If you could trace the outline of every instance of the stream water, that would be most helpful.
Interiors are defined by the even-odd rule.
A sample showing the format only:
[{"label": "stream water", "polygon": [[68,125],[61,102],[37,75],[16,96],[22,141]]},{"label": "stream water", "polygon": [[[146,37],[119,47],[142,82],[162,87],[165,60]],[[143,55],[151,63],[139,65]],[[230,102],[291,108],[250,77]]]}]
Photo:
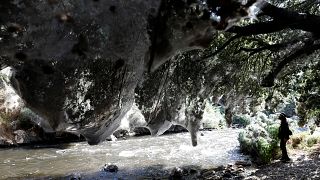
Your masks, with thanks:
[{"label": "stream water", "polygon": [[[209,168],[230,163],[248,158],[239,152],[239,144],[237,140],[239,130],[229,129],[224,130],[204,131],[199,134],[198,142],[198,146],[192,147],[189,133],[184,133],[165,135],[157,137],[146,136],[116,141],[107,141],[95,146],[90,146],[86,142],[49,146],[26,147],[22,148],[4,149],[0,149],[0,179],[43,179],[52,178],[67,179],[71,177],[81,177],[81,179],[115,179],[119,178],[126,179],[132,179],[144,177],[159,177],[167,175],[173,167],[186,167],[191,166],[201,168]],[[107,173],[102,170],[105,164],[113,164],[118,166],[119,170],[117,173]]]}]

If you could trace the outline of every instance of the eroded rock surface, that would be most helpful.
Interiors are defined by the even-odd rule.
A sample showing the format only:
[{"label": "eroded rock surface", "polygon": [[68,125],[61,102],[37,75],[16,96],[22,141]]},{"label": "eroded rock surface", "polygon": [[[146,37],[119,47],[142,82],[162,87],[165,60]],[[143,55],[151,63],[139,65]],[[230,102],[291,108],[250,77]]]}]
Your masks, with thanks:
[{"label": "eroded rock surface", "polygon": [[[110,136],[120,126],[120,121],[131,107],[134,102],[134,92],[137,85],[142,79],[143,72],[155,70],[162,64],[179,52],[208,46],[213,37],[214,29],[225,29],[231,19],[238,19],[242,16],[247,16],[246,10],[256,1],[245,2],[231,1],[225,4],[220,2],[216,4],[208,1],[160,0],[149,1],[135,0],[110,0],[106,1],[86,0],[57,1],[53,0],[9,0],[0,3],[0,67],[11,66],[14,70],[10,80],[17,93],[24,101],[27,107],[39,115],[51,131],[64,131],[82,134],[87,140],[89,144],[96,144]],[[186,103],[186,116],[188,124],[184,123],[185,127],[194,134],[197,130],[203,107],[204,94],[200,91],[195,91],[200,96],[189,99]],[[215,13],[223,18],[218,22],[212,23],[211,13]],[[180,103],[176,103],[173,109],[175,111]],[[158,118],[160,125],[163,119]],[[192,144],[196,144],[194,136]]]}]

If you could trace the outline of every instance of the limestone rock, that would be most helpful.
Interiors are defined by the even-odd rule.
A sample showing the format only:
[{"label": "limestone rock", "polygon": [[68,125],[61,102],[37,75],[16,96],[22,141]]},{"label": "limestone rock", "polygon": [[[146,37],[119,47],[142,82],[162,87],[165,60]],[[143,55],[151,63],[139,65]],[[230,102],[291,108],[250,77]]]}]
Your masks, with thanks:
[{"label": "limestone rock", "polygon": [[[236,8],[222,13],[229,8],[222,8],[223,3],[214,4],[209,1],[207,3],[197,2],[199,11],[195,7],[193,2],[182,0],[157,0],[149,1],[107,0],[103,1],[77,0],[47,1],[41,0],[17,0],[0,2],[0,68],[11,66],[14,70],[10,79],[13,88],[31,110],[41,117],[41,121],[54,131],[63,131],[81,134],[85,137],[89,144],[96,144],[110,136],[120,125],[122,119],[134,103],[135,90],[138,84],[142,82],[144,72],[150,72],[154,71],[178,53],[209,46],[216,28],[220,30],[230,27],[229,20],[240,20],[240,16],[234,17],[238,10],[246,11],[253,3],[233,1]],[[177,108],[181,106],[184,98],[190,97],[186,103],[187,107],[186,121],[183,125],[191,132],[193,145],[196,145],[196,132],[202,115],[203,97],[206,93],[198,84],[202,82],[195,78],[194,86],[201,88],[193,90],[191,94],[187,91],[181,95],[170,111],[169,115],[174,115]],[[161,118],[166,115],[164,105],[167,100],[161,102],[161,109],[153,121],[155,125],[152,131],[158,134],[164,133],[164,129],[169,128],[168,123],[158,132],[157,128],[161,128],[164,120],[173,121],[167,118]],[[221,21],[212,23],[210,12],[225,14]],[[190,70],[181,69],[194,75],[199,73],[189,66]],[[161,91],[157,84],[156,91]]]}]

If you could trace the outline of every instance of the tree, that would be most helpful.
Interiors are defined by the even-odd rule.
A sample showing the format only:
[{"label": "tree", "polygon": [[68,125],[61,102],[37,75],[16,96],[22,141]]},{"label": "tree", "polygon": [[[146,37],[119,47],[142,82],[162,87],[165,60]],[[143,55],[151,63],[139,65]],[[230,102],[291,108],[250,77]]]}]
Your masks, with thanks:
[{"label": "tree", "polygon": [[[285,68],[290,63],[297,59],[302,57],[302,56],[311,54],[317,51],[320,47],[319,43],[317,41],[319,38],[319,29],[320,17],[316,15],[307,13],[302,13],[291,11],[292,10],[277,7],[269,3],[262,1],[260,5],[259,4],[261,12],[257,15],[262,21],[244,26],[234,26],[227,30],[228,32],[236,34],[223,45],[222,48],[236,39],[246,36],[254,36],[273,33],[281,31],[284,37],[288,33],[287,29],[289,29],[301,32],[301,35],[296,38],[292,38],[289,40],[272,43],[273,44],[262,42],[257,48],[240,48],[239,50],[248,52],[252,55],[266,50],[273,51],[280,51],[284,49],[292,48],[291,50],[280,56],[280,61],[275,63],[270,71],[263,80],[261,85],[267,87],[274,86],[274,80],[281,70]],[[309,9],[315,9],[320,5],[316,3],[312,4],[310,1],[300,3],[297,7],[309,7]]]},{"label": "tree", "polygon": [[[237,60],[232,61],[237,63],[238,70],[234,73],[237,78],[232,78],[236,81],[237,89],[251,96],[254,94],[258,95],[265,94],[266,101],[270,102],[273,95],[278,91],[285,95],[294,93],[298,102],[298,112],[304,124],[307,117],[314,116],[319,117],[318,114],[319,109],[315,101],[310,100],[319,95],[318,91],[319,87],[316,79],[319,68],[318,64],[319,34],[318,30],[319,16],[319,4],[315,1],[272,1],[273,5],[264,1],[257,4],[260,8],[260,12],[256,15],[258,19],[253,22],[244,22],[239,26],[233,26],[227,30],[230,34],[223,33],[228,39],[210,53],[206,54],[203,58],[209,58],[217,55],[222,59],[232,58]],[[235,52],[231,55],[225,53],[229,52]],[[282,8],[276,7],[281,6]]]}]

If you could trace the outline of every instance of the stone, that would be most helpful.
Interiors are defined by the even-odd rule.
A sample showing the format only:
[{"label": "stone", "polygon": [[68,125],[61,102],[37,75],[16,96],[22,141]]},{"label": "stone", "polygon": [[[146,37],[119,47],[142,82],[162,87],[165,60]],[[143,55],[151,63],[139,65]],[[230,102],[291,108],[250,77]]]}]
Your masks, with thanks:
[{"label": "stone", "polygon": [[112,134],[117,138],[124,138],[128,136],[129,136],[129,132],[127,130],[123,130],[121,129],[116,131]]},{"label": "stone", "polygon": [[235,165],[247,166],[251,166],[252,164],[252,162],[250,161],[237,161],[236,160]]},{"label": "stone", "polygon": [[116,165],[110,164],[106,164],[103,169],[106,173],[107,172],[117,173],[119,169],[118,168]]},{"label": "stone", "polygon": [[221,165],[222,166],[218,166],[215,170],[217,171],[221,171],[225,169],[225,167]]},{"label": "stone", "polygon": [[201,173],[202,176],[205,177],[215,174],[215,171],[211,169],[207,170],[203,170]]},{"label": "stone", "polygon": [[238,168],[237,171],[240,172],[244,172],[245,170],[245,169],[241,167],[242,168]]},{"label": "stone", "polygon": [[27,133],[23,130],[16,130],[15,132],[14,130],[15,138],[15,142],[19,144],[24,144],[29,143],[31,142],[29,137]]},{"label": "stone", "polygon": [[170,174],[170,178],[168,179],[181,179],[184,175],[183,169],[179,168],[180,167],[176,167],[172,169]]},{"label": "stone", "polygon": [[232,174],[229,172],[225,172],[223,175],[224,178],[232,178]]},{"label": "stone", "polygon": [[135,134],[135,136],[137,136],[150,135],[151,134],[149,129],[145,127],[135,127],[133,130],[133,131]]},{"label": "stone", "polygon": [[116,141],[117,139],[118,138],[113,135],[111,135],[105,139],[108,141]]},{"label": "stone", "polygon": [[194,169],[191,169],[189,170],[190,174],[194,174],[198,173],[198,170]]}]

